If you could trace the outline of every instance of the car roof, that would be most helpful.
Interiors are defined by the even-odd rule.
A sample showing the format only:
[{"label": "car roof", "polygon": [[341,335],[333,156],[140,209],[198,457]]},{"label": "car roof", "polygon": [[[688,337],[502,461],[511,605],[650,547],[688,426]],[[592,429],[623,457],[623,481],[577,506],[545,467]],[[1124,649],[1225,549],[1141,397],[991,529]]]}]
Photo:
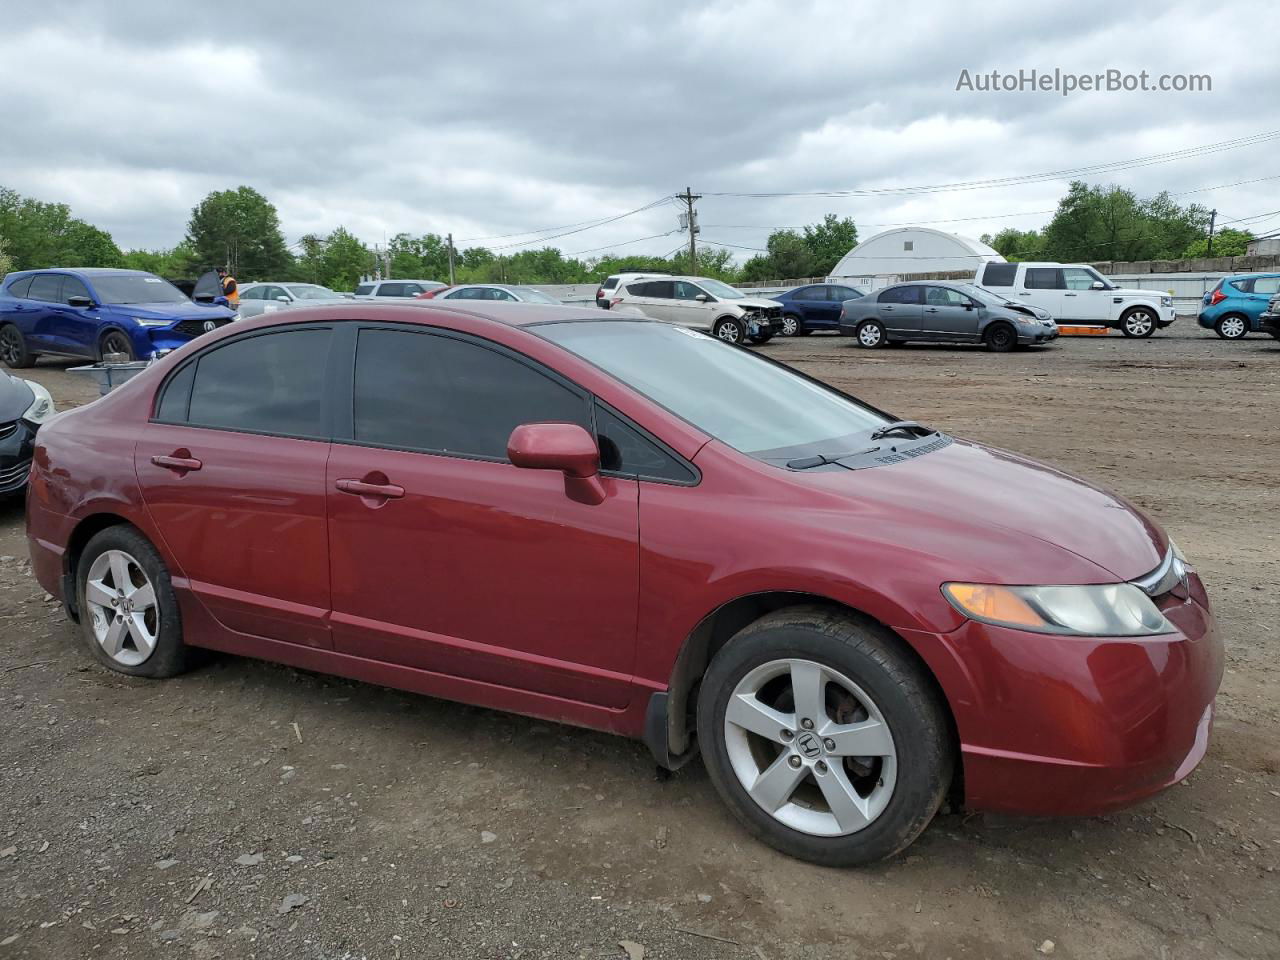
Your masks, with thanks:
[{"label": "car roof", "polygon": [[147,271],[134,270],[119,268],[81,267],[62,267],[52,266],[44,268],[35,268],[22,271],[14,271],[9,276],[15,277],[23,275],[32,275],[42,273],[59,273],[76,274],[90,277],[111,276],[140,276],[149,277],[158,275]]},{"label": "car roof", "polygon": [[368,301],[358,301],[272,312],[237,323],[236,327],[284,325],[308,320],[325,321],[348,318],[354,320],[431,324],[433,313],[457,314],[492,321],[513,327],[522,327],[551,322],[575,321],[612,323],[634,321],[658,323],[650,318],[629,315],[622,317],[607,315],[593,304],[588,306],[550,305],[496,301],[457,300],[451,301],[410,299],[394,303],[372,303]]}]

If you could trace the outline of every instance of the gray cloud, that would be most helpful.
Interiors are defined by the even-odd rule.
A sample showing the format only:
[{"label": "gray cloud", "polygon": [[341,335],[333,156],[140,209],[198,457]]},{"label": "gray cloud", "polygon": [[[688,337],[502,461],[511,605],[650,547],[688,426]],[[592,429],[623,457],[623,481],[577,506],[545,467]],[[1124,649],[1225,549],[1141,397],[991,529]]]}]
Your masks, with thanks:
[{"label": "gray cloud", "polygon": [[[1159,153],[1280,127],[1271,92],[1280,88],[1280,62],[1264,56],[1233,56],[1280,32],[1280,7],[1260,0],[1204,5],[1079,2],[1049,10],[1023,3],[808,3],[385,3],[372,8],[231,2],[187,13],[151,0],[30,3],[18,0],[0,37],[0,183],[46,200],[64,200],[127,246],[168,247],[181,237],[190,209],[207,191],[248,183],[277,203],[288,239],[343,224],[372,243],[401,230],[482,237],[606,217],[690,186],[704,192],[803,191],[942,183],[1018,175]],[[771,227],[808,223],[830,209],[870,224],[980,217],[952,228],[975,235],[1007,225],[1036,226],[1044,214],[1002,219],[998,214],[1052,209],[1066,184],[1053,182],[989,190],[870,198],[740,199],[708,196],[700,206],[705,238],[759,247]],[[982,94],[954,90],[960,71],[1054,69],[1083,73],[1106,70],[1210,73],[1215,87],[1208,94]],[[1274,144],[1116,173],[1106,178],[1145,193],[1188,190],[1279,173]],[[668,205],[554,242],[569,252],[675,229],[675,206]],[[1189,196],[1240,217],[1280,207],[1273,181]],[[621,248],[663,254],[680,240],[672,237]]]}]

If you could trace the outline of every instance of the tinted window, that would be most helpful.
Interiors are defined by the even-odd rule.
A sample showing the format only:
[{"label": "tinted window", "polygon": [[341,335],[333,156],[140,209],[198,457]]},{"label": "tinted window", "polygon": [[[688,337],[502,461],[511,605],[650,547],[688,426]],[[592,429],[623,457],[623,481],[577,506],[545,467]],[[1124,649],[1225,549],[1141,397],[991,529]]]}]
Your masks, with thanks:
[{"label": "tinted window", "polygon": [[355,294],[363,296],[371,294],[374,289],[374,284],[361,284],[356,287]]},{"label": "tinted window", "polygon": [[827,301],[830,296],[830,291],[827,286],[817,285],[801,289],[797,294],[797,298],[809,301]]},{"label": "tinted window", "polygon": [[240,290],[240,300],[259,300],[263,299],[263,287],[251,287]]},{"label": "tinted window", "polygon": [[249,337],[212,349],[199,357],[190,399],[189,420],[192,424],[249,432],[308,437],[324,437],[325,374],[330,332],[327,328],[285,331]]},{"label": "tinted window", "polygon": [[505,460],[508,440],[513,429],[520,424],[545,421],[573,422],[590,429],[586,399],[535,368],[489,347],[450,337],[405,331],[363,330],[359,336],[355,376],[354,419],[356,442]]},{"label": "tinted window", "polygon": [[878,302],[883,303],[893,303],[916,304],[921,302],[920,288],[912,286],[889,287],[879,295]]},{"label": "tinted window", "polygon": [[595,414],[597,438],[600,449],[602,470],[635,477],[683,482],[694,482],[696,477],[689,468],[650,439],[640,430],[601,404],[597,404]]},{"label": "tinted window", "polygon": [[84,283],[77,278],[69,276],[64,276],[61,292],[61,298],[63,302],[67,302],[73,297],[83,297],[88,298],[89,294],[88,290]]},{"label": "tinted window", "polygon": [[183,423],[188,420],[188,406],[197,363],[192,362],[186,364],[179,372],[170,379],[165,388],[156,409],[155,418],[164,422]]},{"label": "tinted window", "polygon": [[382,283],[378,289],[377,295],[381,297],[397,297],[404,296],[406,285],[402,283]]},{"label": "tinted window", "polygon": [[1016,277],[1017,265],[1013,263],[989,263],[984,267],[982,285],[989,287],[1007,287],[1013,285]]},{"label": "tinted window", "polygon": [[62,275],[54,274],[39,274],[33,278],[28,295],[29,299],[51,302],[59,302],[61,298]]},{"label": "tinted window", "polygon": [[1243,279],[1233,280],[1228,283],[1228,286],[1235,288],[1237,291],[1247,293],[1252,291],[1253,285],[1253,278],[1245,278]]},{"label": "tinted window", "polygon": [[1061,268],[1027,268],[1024,283],[1025,289],[1064,289],[1064,285]]},{"label": "tinted window", "polygon": [[857,299],[863,296],[862,292],[854,288],[842,286],[836,286],[831,288],[831,295],[833,300],[842,301],[853,299]]},{"label": "tinted window", "polygon": [[1273,294],[1280,291],[1280,277],[1263,277],[1255,279],[1252,293],[1257,294]]},{"label": "tinted window", "polygon": [[16,281],[8,287],[8,291],[11,296],[19,298],[26,298],[33,279],[32,277],[27,277]]},{"label": "tinted window", "polygon": [[657,298],[670,299],[674,299],[674,291],[675,285],[673,281],[652,281],[647,284],[648,290],[646,296]]},{"label": "tinted window", "polygon": [[169,282],[159,277],[143,274],[94,275],[93,284],[102,303],[111,304],[158,303],[182,303],[189,302],[189,298]]},{"label": "tinted window", "polygon": [[612,290],[617,285],[618,277],[612,276],[607,278],[602,285],[602,289],[607,290]]}]

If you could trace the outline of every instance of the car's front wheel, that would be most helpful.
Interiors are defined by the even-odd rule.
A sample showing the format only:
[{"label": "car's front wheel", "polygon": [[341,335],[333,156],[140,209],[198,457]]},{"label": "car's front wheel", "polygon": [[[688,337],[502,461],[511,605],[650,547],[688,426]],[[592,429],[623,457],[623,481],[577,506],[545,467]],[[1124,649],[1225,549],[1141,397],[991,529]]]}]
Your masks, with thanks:
[{"label": "car's front wheel", "polygon": [[819,607],[797,607],[768,615],[740,632],[716,654],[700,686],[697,716],[699,740],[710,777],[731,812],[758,838],[790,856],[830,866],[850,866],[881,860],[906,848],[925,828],[939,809],[951,781],[954,760],[946,714],[929,678],[899,640],[877,624],[857,616]]},{"label": "car's front wheel", "polygon": [[130,361],[135,359],[135,353],[130,338],[123,332],[119,330],[111,330],[102,337],[100,344],[100,356],[104,359],[109,355],[125,356]]},{"label": "car's front wheel", "polygon": [[800,320],[797,316],[791,315],[784,315],[782,319],[782,325],[781,332],[783,336],[791,337],[800,335],[802,331],[802,325]]},{"label": "car's front wheel", "polygon": [[993,352],[1009,352],[1017,346],[1017,334],[1007,323],[995,323],[988,327],[983,337],[987,349]]},{"label": "car's front wheel", "polygon": [[149,541],[132,526],[120,525],[107,528],[94,536],[84,548],[76,570],[77,606],[82,634],[91,654],[103,665],[115,671],[138,677],[163,678],[183,672],[189,664],[190,650],[183,642],[180,612],[165,564]]},{"label": "car's front wheel", "polygon": [[1156,316],[1149,308],[1138,307],[1127,311],[1121,319],[1120,328],[1124,336],[1132,338],[1146,338],[1151,336],[1156,328]]},{"label": "car's front wheel", "polygon": [[1229,314],[1220,318],[1215,325],[1215,330],[1218,336],[1224,339],[1231,340],[1242,339],[1249,331],[1248,321],[1242,316],[1237,314]]},{"label": "car's front wheel", "polygon": [[6,324],[0,331],[0,359],[9,367],[13,369],[27,368],[34,364],[36,357],[28,348],[23,334],[14,324]]},{"label": "car's front wheel", "polygon": [[712,335],[726,342],[734,344],[741,344],[746,338],[746,327],[741,321],[734,318],[721,318],[714,323]]}]

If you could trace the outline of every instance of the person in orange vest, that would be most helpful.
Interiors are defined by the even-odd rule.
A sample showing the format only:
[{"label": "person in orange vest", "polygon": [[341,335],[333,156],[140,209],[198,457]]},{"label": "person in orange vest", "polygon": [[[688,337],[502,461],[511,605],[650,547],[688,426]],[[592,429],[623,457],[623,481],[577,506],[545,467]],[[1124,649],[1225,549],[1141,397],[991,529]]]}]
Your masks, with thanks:
[{"label": "person in orange vest", "polygon": [[222,286],[222,293],[226,298],[230,306],[234,309],[238,304],[239,297],[237,284],[235,278],[229,274],[225,267],[218,267],[217,273]]}]

